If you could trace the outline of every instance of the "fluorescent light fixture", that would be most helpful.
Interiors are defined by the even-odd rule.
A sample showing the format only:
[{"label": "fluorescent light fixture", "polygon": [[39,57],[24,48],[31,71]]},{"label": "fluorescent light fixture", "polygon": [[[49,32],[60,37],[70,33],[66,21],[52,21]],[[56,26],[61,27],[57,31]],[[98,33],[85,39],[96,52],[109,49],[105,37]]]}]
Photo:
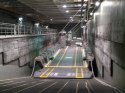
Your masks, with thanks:
[{"label": "fluorescent light fixture", "polygon": [[50,20],[51,21],[53,21],[52,17]]},{"label": "fluorescent light fixture", "polygon": [[18,20],[21,21],[24,19],[21,17],[20,16]]},{"label": "fluorescent light fixture", "polygon": [[35,23],[35,26],[38,27],[39,25],[39,23]]},{"label": "fluorescent light fixture", "polygon": [[69,10],[66,10],[66,13],[69,13]]},{"label": "fluorescent light fixture", "polygon": [[63,8],[66,8],[68,6],[64,5],[63,4]]},{"label": "fluorescent light fixture", "polygon": [[89,0],[84,0],[86,2]]},{"label": "fluorescent light fixture", "polygon": [[100,2],[98,1],[94,4],[97,6],[101,5],[100,4]]},{"label": "fluorescent light fixture", "polygon": [[48,26],[45,26],[46,29],[48,29]]},{"label": "fluorescent light fixture", "polygon": [[91,17],[93,14],[94,13],[90,13]]}]

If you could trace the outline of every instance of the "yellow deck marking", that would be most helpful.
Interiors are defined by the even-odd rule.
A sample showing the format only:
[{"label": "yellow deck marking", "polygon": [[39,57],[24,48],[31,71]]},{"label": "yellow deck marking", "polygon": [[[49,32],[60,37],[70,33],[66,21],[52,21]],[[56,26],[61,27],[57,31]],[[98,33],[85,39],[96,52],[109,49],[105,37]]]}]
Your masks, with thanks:
[{"label": "yellow deck marking", "polygon": [[44,75],[40,78],[46,78],[52,73],[55,68],[53,68],[47,73],[46,74],[48,75]]},{"label": "yellow deck marking", "polygon": [[40,76],[41,77],[51,68],[49,68],[43,72]]},{"label": "yellow deck marking", "polygon": [[59,66],[60,63],[64,57],[67,51],[68,47],[68,45],[65,50],[63,55],[62,56],[59,61],[58,61],[56,66]]},{"label": "yellow deck marking", "polygon": [[78,68],[76,68],[76,78],[83,78],[84,76],[83,70],[84,69],[80,68],[81,75],[79,77],[78,75]]},{"label": "yellow deck marking", "polygon": [[[55,68],[56,67],[52,67],[52,68],[49,72],[49,68],[39,77],[43,78],[46,78],[52,73]],[[68,46],[67,46],[64,53],[57,64],[57,67],[59,65],[62,59],[63,59],[66,52],[68,48]],[[61,48],[56,54],[53,60],[55,59],[61,50]],[[46,68],[49,67],[51,66],[46,66]],[[48,75],[47,73],[48,71]],[[51,61],[51,63],[52,63],[52,62]],[[50,64],[49,63],[49,65],[50,65]],[[46,74],[47,74],[47,75],[46,76]]]},{"label": "yellow deck marking", "polygon": [[81,48],[81,55],[82,61],[81,59],[82,63],[83,67],[84,65],[85,60],[84,62],[83,60],[83,50],[85,50]]},{"label": "yellow deck marking", "polygon": [[76,66],[77,56],[78,47],[76,47],[75,56],[75,61],[74,66]]},{"label": "yellow deck marking", "polygon": [[54,56],[54,59],[49,61],[48,63],[50,63],[44,67],[50,66],[51,63],[55,60],[57,56],[61,51],[63,49],[59,49]]},{"label": "yellow deck marking", "polygon": [[47,75],[47,77],[53,72],[55,68],[53,68]]},{"label": "yellow deck marking", "polygon": [[84,73],[83,68],[81,68],[82,78],[84,78]]},{"label": "yellow deck marking", "polygon": [[77,79],[78,69],[78,68],[76,68],[76,77]]},{"label": "yellow deck marking", "polygon": [[48,66],[48,68],[77,68],[75,67],[79,68],[81,67],[84,68],[88,68],[84,66]]}]

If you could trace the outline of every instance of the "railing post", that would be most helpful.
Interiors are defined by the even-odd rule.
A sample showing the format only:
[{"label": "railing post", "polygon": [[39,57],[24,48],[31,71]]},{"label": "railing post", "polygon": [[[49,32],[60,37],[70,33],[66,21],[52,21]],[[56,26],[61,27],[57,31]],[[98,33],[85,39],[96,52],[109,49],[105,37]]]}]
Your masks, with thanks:
[{"label": "railing post", "polygon": [[25,34],[25,25],[23,26],[24,28],[24,36]]},{"label": "railing post", "polygon": [[16,25],[14,23],[14,35],[16,35]]}]

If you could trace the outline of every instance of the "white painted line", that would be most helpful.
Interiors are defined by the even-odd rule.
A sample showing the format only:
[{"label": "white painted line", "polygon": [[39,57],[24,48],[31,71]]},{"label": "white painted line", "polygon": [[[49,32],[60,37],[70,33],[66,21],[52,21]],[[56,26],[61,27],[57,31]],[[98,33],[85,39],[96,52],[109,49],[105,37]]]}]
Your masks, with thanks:
[{"label": "white painted line", "polygon": [[4,81],[11,80],[19,79],[26,78],[30,78],[30,76],[26,76],[28,77],[22,77],[9,79],[1,80],[0,81]]},{"label": "white painted line", "polygon": [[59,90],[57,93],[60,93],[66,86],[69,82],[68,80]]},{"label": "white painted line", "polygon": [[90,93],[90,90],[88,86],[87,82],[85,82],[88,93]]},{"label": "white painted line", "polygon": [[49,86],[45,88],[39,92],[37,93],[41,93],[47,89],[55,85],[57,82],[54,83]]},{"label": "white painted line", "polygon": [[77,82],[76,89],[76,93],[78,93],[79,82]]},{"label": "white painted line", "polygon": [[10,82],[6,82],[0,83],[0,86],[2,84],[11,83],[15,81],[8,81]]},{"label": "white painted line", "polygon": [[125,93],[123,92],[117,88],[113,86],[111,86],[111,85],[106,83],[101,80],[98,79],[94,77],[94,79],[100,83],[101,84],[105,86],[107,86],[114,89],[116,93],[118,92],[119,93]]},{"label": "white painted line", "polygon": [[35,84],[35,85],[27,87],[23,89],[16,92],[13,93],[18,93],[28,89],[36,86],[44,83],[48,81],[43,81],[45,82]]},{"label": "white painted line", "polygon": [[28,85],[26,84],[22,84],[24,85],[20,85],[15,87],[10,88],[0,91],[1,92],[3,92],[13,89],[23,86]]},{"label": "white painted line", "polygon": [[[14,87],[10,88],[0,91],[1,92],[7,91],[13,89],[24,86],[30,84],[28,83],[26,84],[21,85]],[[37,83],[39,81],[34,81],[36,82],[30,82],[33,83]]]},{"label": "white painted line", "polygon": [[90,88],[93,92],[94,90],[94,89],[89,81],[87,79],[88,87],[90,86]]},{"label": "white painted line", "polygon": [[4,85],[2,86],[7,86],[17,84],[27,82],[25,81],[20,81],[22,82],[17,82]]}]

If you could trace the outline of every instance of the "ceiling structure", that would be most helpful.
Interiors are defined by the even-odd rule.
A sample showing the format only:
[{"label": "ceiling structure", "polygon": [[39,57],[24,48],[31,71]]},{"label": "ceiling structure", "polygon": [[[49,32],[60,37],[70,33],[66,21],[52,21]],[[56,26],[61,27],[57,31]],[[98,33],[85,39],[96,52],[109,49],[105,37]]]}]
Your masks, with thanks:
[{"label": "ceiling structure", "polygon": [[[49,22],[53,21],[54,22],[60,22],[58,23],[62,22],[66,22],[69,21],[69,17],[70,18],[79,10],[79,12],[74,19],[74,22],[80,20],[81,16],[80,12],[79,8],[80,10],[82,0],[18,0],[22,3],[23,3],[37,11],[39,13],[43,14],[46,18],[43,19],[43,21]],[[66,5],[66,7],[65,8],[62,6]]]},{"label": "ceiling structure", "polygon": [[[0,8],[14,13],[18,15],[16,16],[25,16],[29,17],[38,22],[42,23],[46,22],[47,23],[68,23],[66,22],[71,21],[72,23],[76,23],[80,22],[81,19],[84,18],[86,19],[87,12],[90,13],[93,11],[94,7],[92,3],[92,2],[99,1],[97,0],[0,0]],[[99,0],[100,1],[102,0]]]}]

